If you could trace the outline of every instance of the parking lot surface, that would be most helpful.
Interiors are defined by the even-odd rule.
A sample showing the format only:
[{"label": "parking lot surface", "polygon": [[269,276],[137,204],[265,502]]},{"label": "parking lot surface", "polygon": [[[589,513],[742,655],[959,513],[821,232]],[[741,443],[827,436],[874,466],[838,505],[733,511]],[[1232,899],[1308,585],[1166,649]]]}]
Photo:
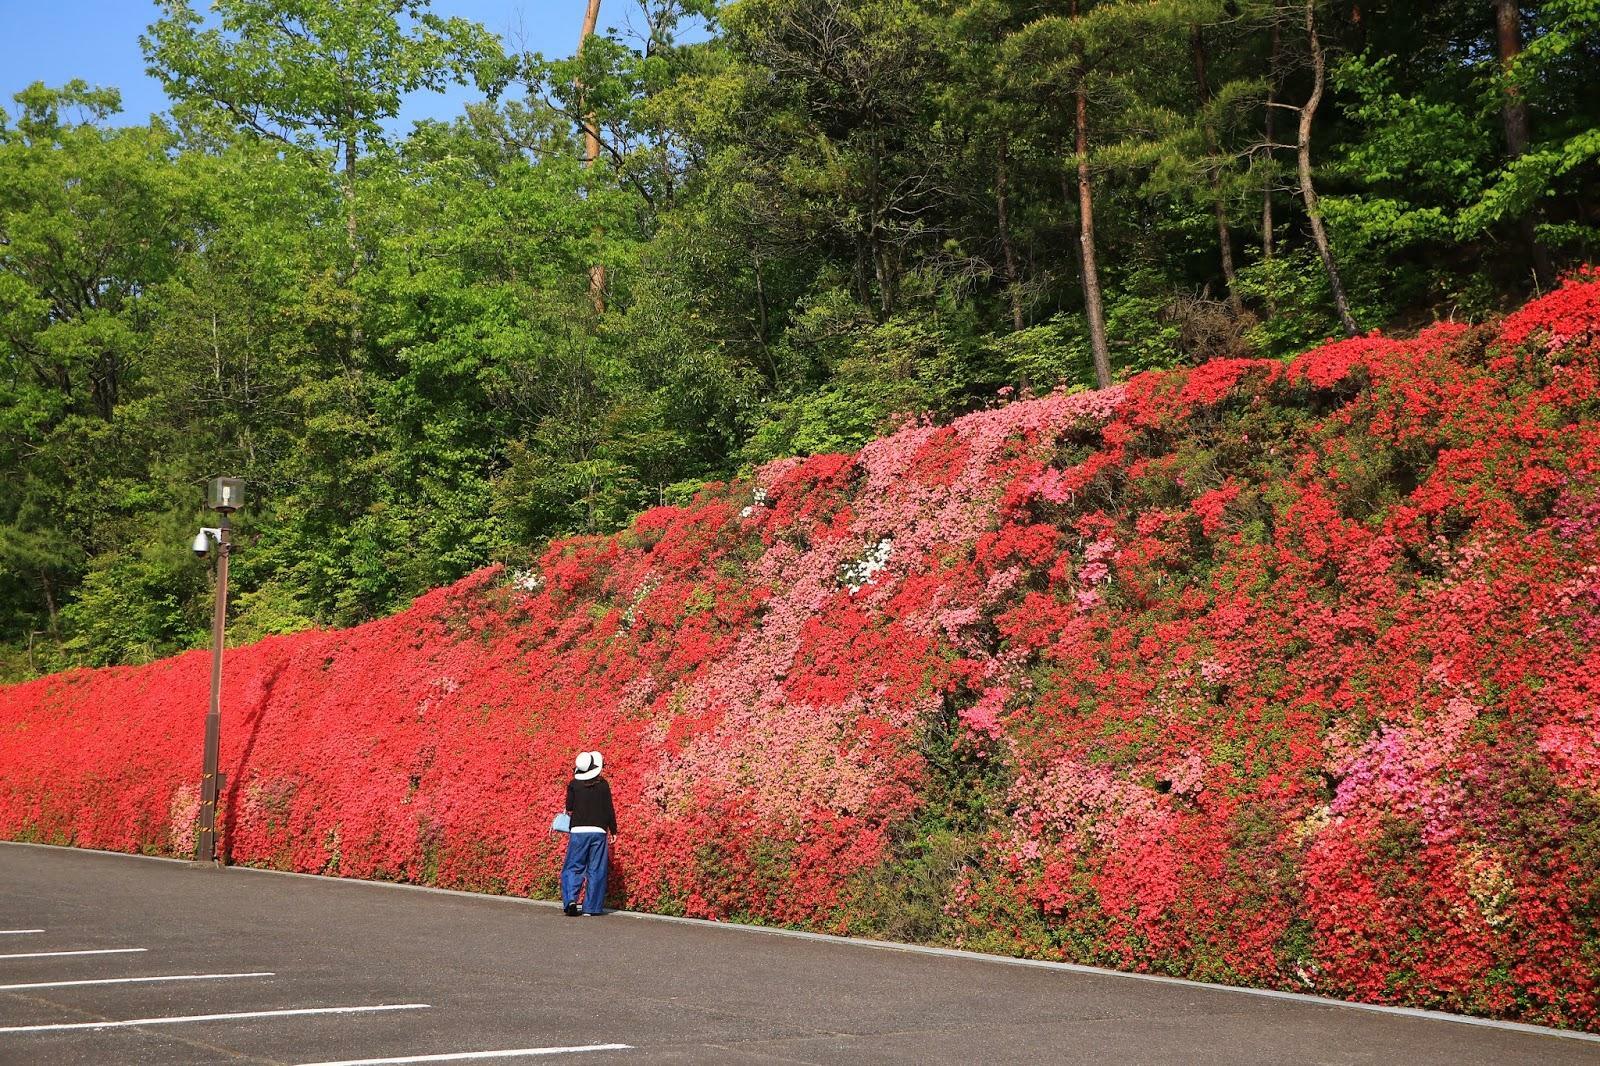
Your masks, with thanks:
[{"label": "parking lot surface", "polygon": [[999,960],[874,949],[860,944],[618,914],[569,920],[550,904],[0,843],[0,1064],[366,1064],[418,1062],[687,1063],[1406,1063],[1600,1063],[1600,1042],[1252,995],[1212,987],[1018,965]]}]

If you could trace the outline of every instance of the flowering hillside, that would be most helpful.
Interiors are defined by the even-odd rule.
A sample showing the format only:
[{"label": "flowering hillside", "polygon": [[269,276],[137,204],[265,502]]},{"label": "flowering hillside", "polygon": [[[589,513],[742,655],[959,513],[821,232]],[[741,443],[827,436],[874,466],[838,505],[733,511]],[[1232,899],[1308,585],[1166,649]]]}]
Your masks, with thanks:
[{"label": "flowering hillside", "polygon": [[[780,461],[683,507],[646,511],[623,534],[556,541],[527,570],[488,569],[360,629],[279,637],[227,653],[223,742],[225,841],[234,863],[517,893],[553,894],[558,844],[546,830],[578,750],[603,748],[622,818],[617,892],[634,908],[952,943],[989,950],[1600,1030],[1600,275],[1588,274],[1490,328],[1440,324],[1407,341],[1374,336],[1325,345],[1290,362],[1232,360],[1138,378],[1116,389],[1017,401],[940,426],[912,426],[852,454]],[[192,850],[209,658],[196,652],[146,666],[56,675],[0,693],[0,837],[173,854]]]}]

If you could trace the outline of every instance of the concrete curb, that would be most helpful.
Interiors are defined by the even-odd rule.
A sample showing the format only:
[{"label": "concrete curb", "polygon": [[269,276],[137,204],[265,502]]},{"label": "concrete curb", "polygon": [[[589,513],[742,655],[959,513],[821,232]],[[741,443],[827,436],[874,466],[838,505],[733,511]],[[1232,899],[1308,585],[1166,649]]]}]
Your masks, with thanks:
[{"label": "concrete curb", "polygon": [[[1474,1017],[1433,1010],[1356,1002],[1293,992],[1208,983],[1161,975],[1136,973],[1063,962],[1017,958],[952,948],[855,938],[788,929],[613,909],[607,913],[616,917],[799,939],[842,946],[950,958],[970,962],[1030,968],[1089,976],[1116,978],[1330,1008],[1352,1010],[1600,1044],[1600,1035],[1523,1023]],[[305,879],[329,885],[400,890],[497,903],[559,909],[558,901],[447,889],[406,883],[366,880],[242,866],[212,867],[182,859],[103,850],[0,840],[0,845],[169,863],[208,873],[241,873]]]}]

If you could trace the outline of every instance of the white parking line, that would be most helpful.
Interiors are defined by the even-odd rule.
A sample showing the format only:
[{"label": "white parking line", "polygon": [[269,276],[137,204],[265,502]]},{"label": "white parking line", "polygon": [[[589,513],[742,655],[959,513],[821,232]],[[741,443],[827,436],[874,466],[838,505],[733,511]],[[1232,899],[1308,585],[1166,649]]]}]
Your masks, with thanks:
[{"label": "white parking line", "polygon": [[7,930],[0,930],[0,935],[12,935],[31,934],[44,933],[45,929],[9,929]]},{"label": "white parking line", "polygon": [[174,1016],[92,1022],[51,1024],[24,1026],[0,1027],[0,1034],[78,1030],[96,1030],[108,1028],[276,1017],[338,1014],[426,1009],[431,1005],[423,1003],[290,1009],[188,1016]]},{"label": "white parking line", "polygon": [[579,1052],[633,1049],[631,1045],[615,1043],[578,1046],[533,1048],[426,1055],[406,1057],[332,1061],[300,1064],[300,1066],[391,1066],[395,1064],[424,1063],[543,1056]]},{"label": "white parking line", "polygon": [[0,991],[6,991],[100,985],[210,980],[236,978],[271,977],[276,975],[272,972],[250,972],[246,973],[229,973],[182,975],[168,975],[99,979],[88,979],[44,982],[0,984]]},{"label": "white parking line", "polygon": [[99,955],[121,953],[139,953],[149,950],[141,947],[139,948],[107,949],[87,949],[47,952],[41,952],[6,954],[0,954],[0,960],[72,956]]}]

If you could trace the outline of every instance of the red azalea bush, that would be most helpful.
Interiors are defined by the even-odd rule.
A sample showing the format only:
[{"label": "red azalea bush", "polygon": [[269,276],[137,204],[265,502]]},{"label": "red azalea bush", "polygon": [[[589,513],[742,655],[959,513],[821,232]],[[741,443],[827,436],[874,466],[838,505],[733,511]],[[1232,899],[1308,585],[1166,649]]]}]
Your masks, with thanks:
[{"label": "red azalea bush", "polygon": [[[226,655],[223,745],[225,846],[234,863],[514,893],[553,894],[560,842],[546,831],[578,750],[604,749],[623,821],[615,901],[665,912],[928,939],[999,951],[1600,1030],[1600,275],[1589,272],[1491,328],[1440,324],[1407,341],[1375,336],[1329,344],[1287,363],[1227,359],[1106,390],[1026,400],[877,440],[858,453],[774,462],[747,484],[711,487],[690,507],[649,510],[620,535],[556,541],[526,570],[487,569],[359,629],[273,638]],[[6,689],[0,697],[0,837],[179,855],[192,852],[209,658],[200,651],[142,667],[73,672]]]}]

